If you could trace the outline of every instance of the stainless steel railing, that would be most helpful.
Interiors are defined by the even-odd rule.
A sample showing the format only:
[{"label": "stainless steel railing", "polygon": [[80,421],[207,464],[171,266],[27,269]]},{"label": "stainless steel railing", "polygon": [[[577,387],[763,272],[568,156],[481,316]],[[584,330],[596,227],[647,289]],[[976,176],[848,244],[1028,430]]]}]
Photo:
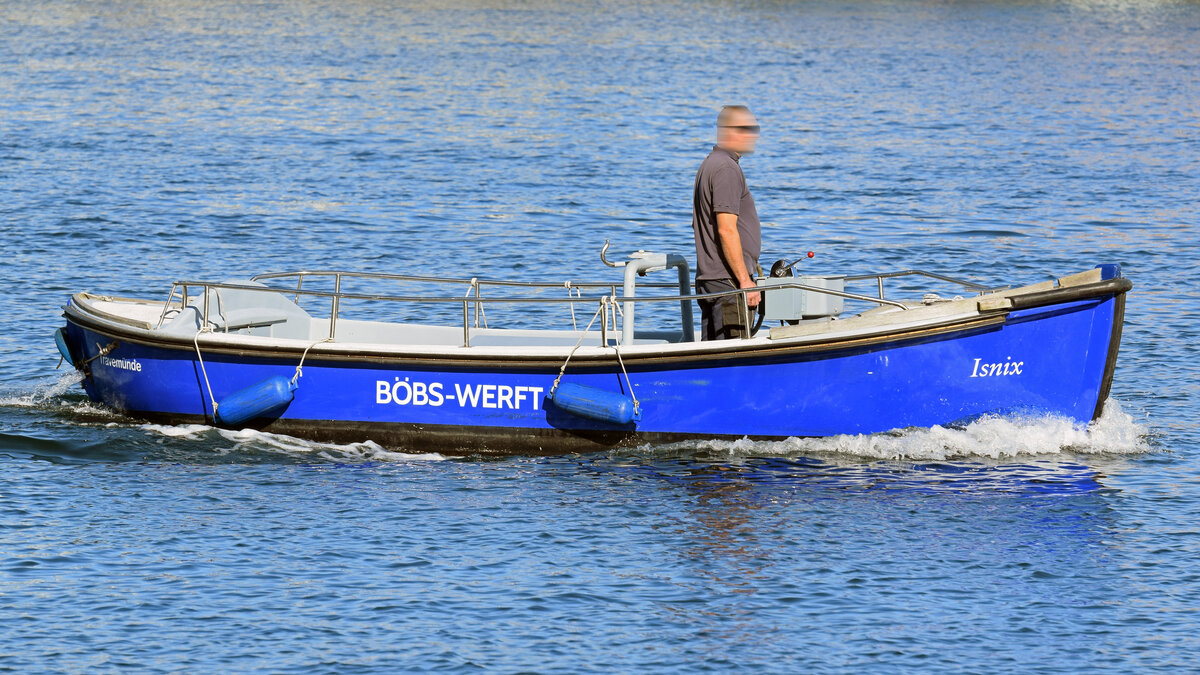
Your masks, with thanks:
[{"label": "stainless steel railing", "polygon": [[[598,282],[550,282],[465,279],[329,270],[304,270],[256,275],[251,280],[258,283],[295,277],[297,281],[294,288],[191,280],[174,281],[155,328],[160,328],[178,298],[178,308],[182,310],[190,304],[189,289],[202,288],[202,328],[212,328],[209,298],[220,288],[291,295],[298,304],[300,297],[327,298],[330,302],[329,339],[335,339],[341,300],[462,305],[463,347],[470,347],[470,328],[486,327],[485,304],[595,304],[601,319],[601,345],[608,345],[608,330],[616,331],[616,319],[622,303],[629,302],[645,303],[678,302],[734,296],[739,296],[739,317],[746,328],[744,338],[750,338],[750,310],[746,297],[748,293],[795,289],[880,305],[890,305],[905,311],[906,304],[884,298],[883,279],[915,275],[955,284],[981,293],[991,289],[987,286],[918,270],[844,277],[846,281],[877,280],[878,297],[818,287],[796,282],[782,282],[766,288],[736,289],[711,293],[627,297],[617,294],[617,284]],[[464,295],[399,295],[342,292],[343,280],[348,278],[466,286]],[[482,293],[484,286],[527,289],[576,289],[566,297],[487,296]],[[333,292],[303,288],[305,278],[333,277]],[[678,288],[678,284],[650,282],[640,286],[652,288]],[[582,295],[583,290],[607,289],[608,294]]]},{"label": "stainless steel railing", "polygon": [[905,270],[895,272],[848,276],[843,279],[848,282],[870,279],[876,279],[880,299],[884,299],[884,290],[883,279],[888,278],[894,278],[906,276],[921,276],[958,285],[968,290],[975,291],[980,293],[996,289],[992,287],[921,270]]}]

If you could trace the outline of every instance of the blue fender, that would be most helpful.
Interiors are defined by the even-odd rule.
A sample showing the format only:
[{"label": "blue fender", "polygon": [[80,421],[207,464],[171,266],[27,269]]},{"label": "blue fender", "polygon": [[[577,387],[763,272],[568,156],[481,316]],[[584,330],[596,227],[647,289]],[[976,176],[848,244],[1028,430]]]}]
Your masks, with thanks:
[{"label": "blue fender", "polygon": [[55,331],[54,338],[59,351],[63,358],[68,363],[74,367],[75,363],[66,340],[65,332],[64,328],[60,327]]},{"label": "blue fender", "polygon": [[275,376],[229,395],[217,403],[216,420],[221,426],[238,427],[251,420],[279,416],[293,400],[297,385],[284,376]]},{"label": "blue fender", "polygon": [[562,383],[546,397],[551,399],[558,408],[585,418],[617,425],[624,425],[641,420],[641,411],[634,403],[631,397],[623,394],[589,386],[571,383]]}]

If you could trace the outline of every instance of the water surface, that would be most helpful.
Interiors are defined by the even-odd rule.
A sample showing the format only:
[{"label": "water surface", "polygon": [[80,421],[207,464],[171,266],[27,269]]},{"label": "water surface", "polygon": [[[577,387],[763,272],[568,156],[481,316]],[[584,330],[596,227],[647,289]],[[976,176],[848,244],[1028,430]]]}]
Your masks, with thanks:
[{"label": "water surface", "polygon": [[[596,672],[951,670],[981,671],[1179,670],[1199,659],[1197,360],[1200,350],[1196,269],[1200,183],[1200,5],[1190,2],[518,3],[74,3],[37,0],[0,6],[0,354],[0,668],[17,670],[361,672],[429,669]],[[758,153],[743,160],[764,223],[765,261],[815,250],[809,271],[847,274],[917,267],[991,283],[1030,283],[1116,261],[1134,282],[1109,414],[1088,431],[1054,420],[982,420],[966,428],[770,443],[696,443],[576,456],[483,462],[373,444],[322,445],[266,434],[145,425],[89,403],[57,362],[51,334],[72,291],[165,297],[170,282],[312,267],[512,279],[614,278],[598,259],[599,245],[691,253],[690,197],[693,172],[711,145],[714,112],[726,102],[749,103],[764,126]]]}]

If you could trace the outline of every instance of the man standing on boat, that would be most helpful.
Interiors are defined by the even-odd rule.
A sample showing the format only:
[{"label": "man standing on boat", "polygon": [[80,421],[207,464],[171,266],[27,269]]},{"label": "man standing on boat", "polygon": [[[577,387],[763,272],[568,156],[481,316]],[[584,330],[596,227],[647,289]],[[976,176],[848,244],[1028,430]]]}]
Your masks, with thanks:
[{"label": "man standing on boat", "polygon": [[[696,292],[700,294],[756,287],[753,274],[759,271],[757,260],[761,250],[761,231],[755,205],[739,163],[740,158],[754,151],[760,129],[756,119],[746,106],[731,105],[723,107],[717,118],[717,144],[700,166],[695,179],[693,205],[693,227],[697,252]],[[708,300],[699,300],[702,318],[702,340],[712,340],[740,337],[745,329],[739,312],[740,298],[736,294]],[[760,303],[760,292],[746,294],[747,305],[752,309]]]}]

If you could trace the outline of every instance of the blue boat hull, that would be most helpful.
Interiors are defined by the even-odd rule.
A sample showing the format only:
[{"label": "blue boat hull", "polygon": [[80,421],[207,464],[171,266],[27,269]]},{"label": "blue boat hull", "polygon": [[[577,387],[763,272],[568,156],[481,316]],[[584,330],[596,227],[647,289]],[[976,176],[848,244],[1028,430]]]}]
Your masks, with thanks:
[{"label": "blue boat hull", "polygon": [[[625,359],[629,381],[641,406],[641,421],[619,426],[564,412],[547,398],[560,364],[529,359],[402,357],[385,354],[309,354],[293,401],[277,416],[252,423],[263,430],[337,442],[369,440],[410,449],[491,454],[555,453],[701,438],[782,438],[874,433],[903,428],[961,424],[983,415],[1054,415],[1085,424],[1100,414],[1112,380],[1128,282],[1118,278],[1082,292],[1044,294],[993,318],[887,336],[825,344],[775,345],[749,350]],[[68,312],[67,341],[76,363],[86,363],[85,391],[92,399],[134,416],[170,423],[213,422],[214,412],[192,344],[157,343],[93,325]],[[216,401],[275,376],[292,377],[300,354],[289,351],[207,350],[203,360]],[[572,361],[565,380],[625,394],[626,380],[615,361]],[[96,358],[102,348],[115,343],[111,353]]]}]

